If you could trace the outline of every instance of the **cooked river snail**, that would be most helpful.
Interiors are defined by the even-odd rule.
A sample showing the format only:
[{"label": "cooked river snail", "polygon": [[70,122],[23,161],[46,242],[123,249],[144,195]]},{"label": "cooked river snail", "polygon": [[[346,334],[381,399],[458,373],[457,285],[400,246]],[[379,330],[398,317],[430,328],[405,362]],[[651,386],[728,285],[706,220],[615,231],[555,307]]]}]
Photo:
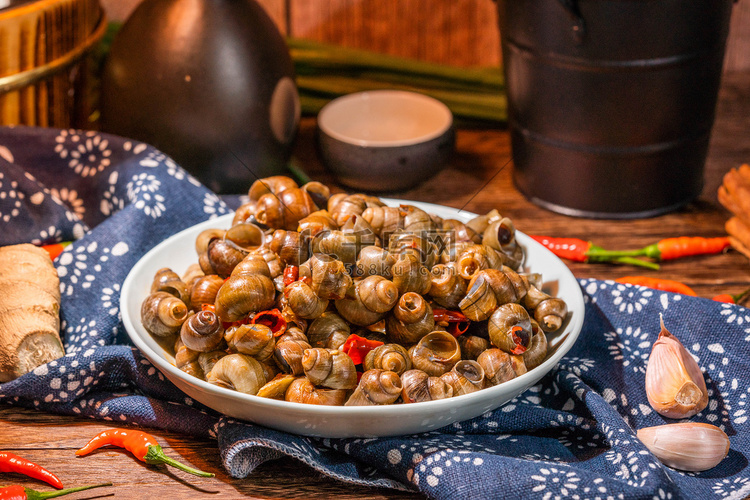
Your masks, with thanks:
[{"label": "cooked river snail", "polygon": [[[195,240],[196,262],[181,276],[169,267],[156,271],[140,312],[144,328],[164,345],[172,346],[176,367],[211,384],[253,395],[304,404],[366,406],[422,402],[461,396],[509,381],[542,364],[548,356],[547,333],[560,329],[569,315],[565,301],[545,293],[541,276],[524,272],[524,247],[517,241],[514,223],[494,210],[466,222],[441,218],[412,205],[386,206],[379,198],[364,194],[331,193],[327,187],[315,181],[300,186],[288,177],[276,176],[255,181],[247,193],[250,201],[237,210],[230,228],[203,230]],[[673,404],[664,414],[683,409]]]}]

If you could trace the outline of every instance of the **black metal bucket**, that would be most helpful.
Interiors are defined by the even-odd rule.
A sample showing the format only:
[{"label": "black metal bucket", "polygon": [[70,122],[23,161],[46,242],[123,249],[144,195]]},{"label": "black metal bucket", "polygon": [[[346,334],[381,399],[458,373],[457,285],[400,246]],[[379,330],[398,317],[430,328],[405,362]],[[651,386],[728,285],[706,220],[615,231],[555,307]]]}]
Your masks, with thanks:
[{"label": "black metal bucket", "polygon": [[573,216],[600,218],[639,218],[665,213],[687,204],[701,193],[709,138],[712,129],[733,0],[497,0],[507,88],[515,184],[528,199],[548,209]]}]

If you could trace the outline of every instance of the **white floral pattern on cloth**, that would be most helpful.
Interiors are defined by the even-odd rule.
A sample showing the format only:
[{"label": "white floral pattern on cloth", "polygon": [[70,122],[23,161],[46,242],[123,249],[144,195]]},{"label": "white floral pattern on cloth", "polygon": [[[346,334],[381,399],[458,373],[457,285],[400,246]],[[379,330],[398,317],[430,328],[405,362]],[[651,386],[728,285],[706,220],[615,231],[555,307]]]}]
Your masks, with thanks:
[{"label": "white floral pattern on cloth", "polygon": [[[217,440],[225,467],[234,477],[245,477],[263,462],[288,455],[339,481],[412,491],[437,499],[512,498],[537,499],[741,499],[750,494],[748,407],[750,396],[750,311],[741,307],[605,281],[580,280],[587,316],[577,343],[552,372],[533,387],[494,411],[425,434],[375,439],[312,439],[284,433],[223,417],[182,394],[129,343],[121,322],[119,304],[122,282],[136,261],[158,242],[184,228],[228,212],[228,198],[211,193],[164,154],[140,142],[99,134],[18,127],[0,129],[0,219],[4,218],[0,245],[50,238],[77,240],[56,260],[63,298],[61,320],[67,355],[13,381],[0,385],[0,402],[44,411],[168,430]],[[718,424],[731,438],[731,451],[718,467],[703,473],[683,473],[662,465],[635,437],[638,428],[666,423],[647,403],[643,387],[646,359],[659,330],[659,312],[669,328],[684,343],[704,371],[710,394],[710,406],[690,420]]]}]

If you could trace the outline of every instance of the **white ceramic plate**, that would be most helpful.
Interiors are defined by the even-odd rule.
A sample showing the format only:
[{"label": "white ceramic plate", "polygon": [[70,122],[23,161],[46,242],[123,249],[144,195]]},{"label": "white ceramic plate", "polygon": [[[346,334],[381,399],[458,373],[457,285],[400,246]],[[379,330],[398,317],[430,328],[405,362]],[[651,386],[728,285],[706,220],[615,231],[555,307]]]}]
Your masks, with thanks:
[{"label": "white ceramic plate", "polygon": [[[517,232],[517,239],[526,249],[525,271],[542,273],[546,292],[564,299],[569,309],[569,316],[560,331],[548,335],[550,354],[544,363],[523,375],[494,387],[448,399],[421,403],[368,407],[329,407],[286,402],[258,397],[211,385],[176,368],[173,357],[160,346],[140,324],[140,308],[149,291],[155,272],[166,266],[181,274],[198,259],[193,249],[197,234],[208,228],[229,228],[233,215],[227,215],[194,226],[174,235],[153,248],[132,269],[122,286],[121,307],[123,322],[132,341],[163,374],[188,396],[223,414],[272,428],[302,435],[324,437],[380,437],[425,432],[459,421],[467,420],[499,407],[525,391],[549,372],[574,344],[581,330],[584,317],[583,297],[577,281],[565,264],[548,250],[523,233]],[[383,199],[388,204],[408,203],[441,217],[467,221],[476,215],[433,204]]]}]

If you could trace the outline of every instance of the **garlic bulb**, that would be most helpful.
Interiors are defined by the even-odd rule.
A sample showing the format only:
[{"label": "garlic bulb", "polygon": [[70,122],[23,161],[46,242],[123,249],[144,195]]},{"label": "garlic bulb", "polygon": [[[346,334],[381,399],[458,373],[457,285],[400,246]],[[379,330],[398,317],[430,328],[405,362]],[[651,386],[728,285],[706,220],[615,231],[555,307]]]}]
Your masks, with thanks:
[{"label": "garlic bulb", "polygon": [[729,438],[721,429],[713,425],[703,423],[685,422],[644,428],[637,431],[637,436],[644,444],[661,462],[670,467],[685,471],[702,471],[710,469],[719,464],[728,453],[730,446]]},{"label": "garlic bulb", "polygon": [[675,336],[665,329],[663,319],[660,314],[661,331],[657,340],[654,344],[647,365],[645,380],[645,385],[648,401],[655,411],[666,417],[677,419],[691,417],[705,408],[708,402],[708,394],[703,374],[695,360]]}]

